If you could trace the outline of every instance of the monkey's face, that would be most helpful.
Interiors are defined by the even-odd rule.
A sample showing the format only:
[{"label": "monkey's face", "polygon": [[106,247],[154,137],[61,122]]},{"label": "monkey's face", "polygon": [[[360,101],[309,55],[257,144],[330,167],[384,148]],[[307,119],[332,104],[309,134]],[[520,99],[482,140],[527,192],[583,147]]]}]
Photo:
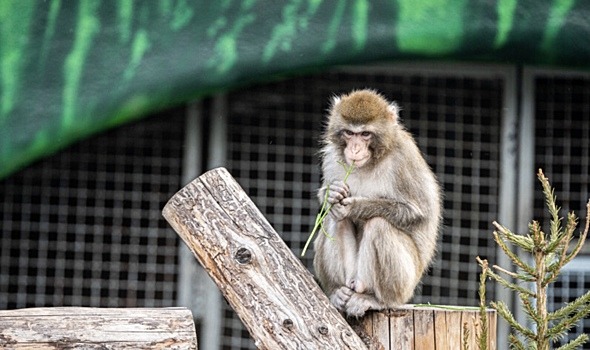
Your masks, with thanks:
[{"label": "monkey's face", "polygon": [[341,139],[344,147],[343,155],[345,160],[348,165],[354,164],[355,167],[361,168],[371,160],[372,154],[370,147],[369,147],[374,136],[372,132],[358,128],[353,129],[343,129],[340,134]]},{"label": "monkey's face", "polygon": [[397,127],[397,114],[399,109],[395,103],[390,104],[379,94],[371,90],[360,90],[333,99],[328,121],[328,128],[325,137],[327,143],[332,143],[338,146],[338,151],[348,165],[354,164],[357,168],[369,168],[379,163],[383,156],[389,152],[395,145],[395,139]]}]

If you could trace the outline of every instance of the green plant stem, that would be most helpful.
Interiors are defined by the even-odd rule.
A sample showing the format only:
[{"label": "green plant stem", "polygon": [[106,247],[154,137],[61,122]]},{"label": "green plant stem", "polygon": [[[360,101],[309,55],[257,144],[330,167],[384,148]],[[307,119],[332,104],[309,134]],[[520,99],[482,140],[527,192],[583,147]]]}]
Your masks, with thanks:
[{"label": "green plant stem", "polygon": [[471,306],[456,306],[442,305],[426,303],[424,304],[414,304],[413,306],[417,308],[420,307],[427,307],[440,309],[453,310],[459,311],[476,310],[479,308],[477,307]]},{"label": "green plant stem", "polygon": [[[305,254],[318,229],[323,228],[323,224],[326,216],[327,216],[333,205],[329,205],[327,200],[329,193],[329,187],[326,187],[326,190],[322,204],[322,206],[319,212],[316,217],[313,229],[309,236],[303,249],[301,255],[302,258]],[[354,169],[354,162],[349,166],[342,162],[338,162],[346,171],[343,181],[345,184],[347,180]],[[325,230],[322,231],[327,234]]]}]

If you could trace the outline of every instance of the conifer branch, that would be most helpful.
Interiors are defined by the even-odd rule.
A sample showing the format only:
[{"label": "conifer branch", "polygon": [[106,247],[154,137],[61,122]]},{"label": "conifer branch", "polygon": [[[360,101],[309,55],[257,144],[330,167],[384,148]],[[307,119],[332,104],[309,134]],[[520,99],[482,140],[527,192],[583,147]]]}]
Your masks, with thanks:
[{"label": "conifer branch", "polygon": [[[587,213],[586,217],[584,230],[582,232],[574,248],[571,253],[567,256],[565,261],[566,261],[564,265],[571,261],[579,252],[581,249],[587,237],[589,231],[590,225],[590,200],[589,200],[586,206],[586,213]],[[576,224],[577,226],[577,221]]]},{"label": "conifer branch", "polygon": [[476,257],[477,262],[478,262],[482,269],[480,276],[479,293],[480,302],[479,300],[479,310],[481,323],[480,326],[480,332],[476,336],[478,344],[479,350],[487,350],[488,348],[487,344],[488,336],[488,320],[486,306],[486,282],[488,274],[489,268],[487,260],[482,260],[478,257]]},{"label": "conifer branch", "polygon": [[554,190],[550,185],[548,178],[544,175],[541,169],[538,170],[537,176],[542,186],[548,210],[552,218],[551,221],[551,241],[557,240],[556,236],[561,230],[560,226],[561,220],[559,217],[559,212],[561,208],[556,205],[557,199],[555,195]]},{"label": "conifer branch", "polygon": [[525,327],[519,324],[514,317],[505,303],[501,301],[491,302],[490,304],[508,323],[514,330],[521,334],[525,337],[532,340],[536,338],[536,333]]},{"label": "conifer branch", "polygon": [[494,221],[493,224],[498,230],[497,232],[504,242],[508,241],[512,243],[529,252],[533,252],[532,251],[534,247],[533,241],[530,236],[525,236],[517,234],[511,231],[507,228]]},{"label": "conifer branch", "polygon": [[553,320],[560,319],[566,317],[576,311],[579,307],[586,306],[590,305],[590,290],[583,295],[579,297],[572,302],[567,304],[563,307],[553,312],[548,315],[549,320]]},{"label": "conifer branch", "polygon": [[[505,287],[509,289],[517,291],[522,294],[527,295],[530,297],[536,297],[535,293],[518,285],[511,282],[510,282],[499,275],[495,273],[491,270],[488,270],[488,276],[489,276],[496,281]],[[492,267],[496,268],[496,264]]]},{"label": "conifer branch", "polygon": [[[500,230],[498,231],[494,231],[493,236],[495,241],[516,266],[520,268],[527,273],[534,275],[534,268],[529,265],[523,261],[507,246],[505,242],[502,238],[503,237],[508,237],[507,235],[511,234],[513,236],[517,236],[507,230],[506,230],[501,226],[494,221],[494,225]],[[500,233],[502,236],[500,238]]]},{"label": "conifer branch", "polygon": [[517,273],[506,270],[501,267],[497,265],[493,265],[493,268],[503,273],[508,275],[513,278],[519,280],[526,282],[532,282],[536,281],[536,278],[530,276],[522,273]]},{"label": "conifer branch", "polygon": [[562,346],[556,349],[557,350],[573,350],[577,349],[583,345],[588,341],[588,335],[586,334],[580,334],[577,338]]},{"label": "conifer branch", "polygon": [[525,295],[520,294],[519,297],[521,301],[524,308],[525,312],[530,318],[532,320],[536,323],[538,323],[542,321],[542,320],[531,302],[529,297]]},{"label": "conifer branch", "polygon": [[590,312],[590,305],[586,305],[585,307],[579,310],[573,314],[571,314],[564,318],[559,322],[554,325],[547,333],[551,339],[557,338],[558,335],[566,332],[576,325],[577,322],[587,316]]},{"label": "conifer branch", "polygon": [[511,349],[516,350],[526,350],[525,346],[522,343],[514,334],[510,334],[509,337],[509,342]]}]

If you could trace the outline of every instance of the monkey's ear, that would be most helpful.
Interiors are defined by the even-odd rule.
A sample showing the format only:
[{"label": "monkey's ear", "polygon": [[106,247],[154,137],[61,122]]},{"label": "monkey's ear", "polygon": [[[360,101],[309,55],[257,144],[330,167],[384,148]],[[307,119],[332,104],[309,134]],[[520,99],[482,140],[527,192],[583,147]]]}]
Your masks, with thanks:
[{"label": "monkey's ear", "polygon": [[398,115],[399,111],[401,110],[399,106],[394,102],[393,102],[389,104],[388,109],[388,110],[390,113],[392,119],[397,125]]}]

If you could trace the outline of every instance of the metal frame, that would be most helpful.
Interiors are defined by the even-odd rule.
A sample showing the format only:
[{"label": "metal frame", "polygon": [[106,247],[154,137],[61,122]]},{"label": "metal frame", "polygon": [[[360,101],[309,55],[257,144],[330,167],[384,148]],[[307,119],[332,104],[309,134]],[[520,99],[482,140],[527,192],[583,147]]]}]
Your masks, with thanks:
[{"label": "metal frame", "polygon": [[[178,305],[190,308],[194,316],[202,326],[199,342],[202,350],[216,350],[220,348],[221,331],[223,322],[222,311],[221,295],[217,287],[205,271],[197,262],[194,255],[182,241],[179,248],[179,269],[178,284],[179,288],[178,297]],[[186,128],[185,149],[182,180],[183,184],[187,184],[202,173],[204,161],[202,157],[204,146],[202,142],[206,134],[210,134],[209,143],[206,147],[210,153],[206,161],[206,169],[208,169],[225,164],[227,144],[226,137],[227,118],[225,95],[218,95],[213,99],[212,117],[209,131],[205,127],[202,102],[195,102],[188,105],[186,113]]]}]

